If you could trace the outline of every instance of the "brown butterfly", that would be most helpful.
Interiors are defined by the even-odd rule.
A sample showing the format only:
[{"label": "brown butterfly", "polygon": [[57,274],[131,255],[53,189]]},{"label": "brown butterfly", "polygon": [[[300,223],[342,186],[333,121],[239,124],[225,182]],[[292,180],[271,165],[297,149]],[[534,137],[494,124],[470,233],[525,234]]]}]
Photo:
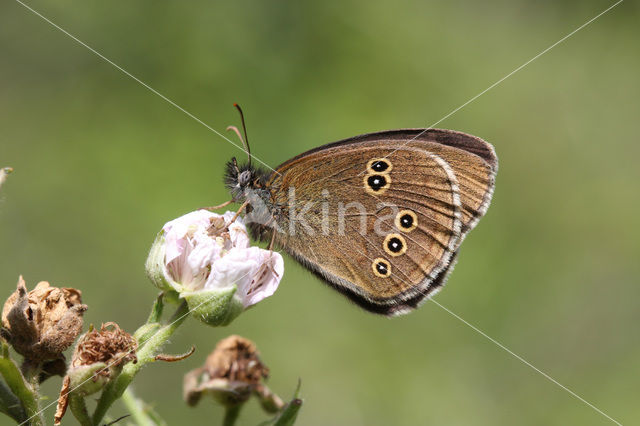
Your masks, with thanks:
[{"label": "brown butterfly", "polygon": [[482,139],[457,131],[434,129],[403,129],[366,134],[325,145],[296,156],[269,172],[252,165],[248,145],[249,163],[239,166],[234,157],[227,165],[225,180],[234,201],[243,203],[253,238],[274,243],[334,288],[368,311],[386,315],[398,315],[414,309],[443,286],[455,262],[462,240],[485,213],[491,200],[498,163],[494,148]]}]

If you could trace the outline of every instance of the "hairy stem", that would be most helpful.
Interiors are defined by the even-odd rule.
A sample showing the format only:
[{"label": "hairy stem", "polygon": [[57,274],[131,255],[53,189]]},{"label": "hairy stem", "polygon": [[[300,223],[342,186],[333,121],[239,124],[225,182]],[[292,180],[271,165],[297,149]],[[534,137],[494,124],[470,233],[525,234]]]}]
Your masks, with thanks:
[{"label": "hairy stem", "polygon": [[184,321],[188,316],[189,311],[186,302],[183,302],[176,311],[168,324],[162,326],[152,335],[147,338],[146,342],[139,342],[140,347],[137,353],[138,362],[134,364],[130,363],[126,364],[117,379],[106,386],[101,396],[93,416],[93,420],[94,424],[99,424],[107,411],[116,400],[121,397],[137,373],[148,363],[155,361],[155,357],[170,337]]},{"label": "hairy stem", "polygon": [[136,425],[141,426],[156,426],[157,423],[149,416],[144,407],[142,401],[135,397],[134,393],[132,392],[131,388],[127,388],[124,392],[122,396],[122,400],[127,409],[129,413],[132,417]]},{"label": "hairy stem", "polygon": [[72,393],[69,398],[69,405],[73,415],[78,421],[82,426],[93,426],[92,420],[89,414],[83,397],[76,395]]}]

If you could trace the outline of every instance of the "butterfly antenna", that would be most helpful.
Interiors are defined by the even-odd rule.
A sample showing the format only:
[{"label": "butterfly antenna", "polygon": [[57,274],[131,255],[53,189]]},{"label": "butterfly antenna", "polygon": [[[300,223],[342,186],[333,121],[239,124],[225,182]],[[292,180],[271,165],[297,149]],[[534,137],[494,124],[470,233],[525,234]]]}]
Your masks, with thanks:
[{"label": "butterfly antenna", "polygon": [[[251,155],[250,150],[247,133],[244,116],[243,112],[240,106],[236,103],[234,103],[234,107],[239,111],[240,116],[244,134],[244,140],[241,136],[240,138],[242,141],[248,156],[249,165],[251,165]],[[239,135],[239,133],[236,128],[236,131]]]}]

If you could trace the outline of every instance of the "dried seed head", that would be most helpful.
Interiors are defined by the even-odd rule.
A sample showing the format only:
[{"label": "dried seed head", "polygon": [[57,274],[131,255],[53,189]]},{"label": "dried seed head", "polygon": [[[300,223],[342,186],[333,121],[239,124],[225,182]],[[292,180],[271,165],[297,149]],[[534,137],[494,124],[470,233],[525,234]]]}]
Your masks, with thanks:
[{"label": "dried seed head", "polygon": [[[115,367],[119,367],[130,361],[136,362],[137,341],[130,334],[124,331],[115,322],[109,322],[102,325],[100,331],[95,330],[91,330],[81,337],[75,349],[71,362],[70,368],[74,368],[99,363],[104,363],[109,366]],[[109,368],[99,374],[109,376]]]},{"label": "dried seed head", "polygon": [[237,335],[232,335],[220,341],[214,350],[208,357],[203,367],[194,370],[185,375],[183,394],[188,405],[196,405],[203,394],[207,393],[213,396],[216,401],[226,406],[232,406],[245,403],[253,393],[259,397],[264,408],[271,412],[276,411],[284,405],[281,399],[270,391],[262,382],[268,377],[269,369],[261,361],[255,344],[249,340]]},{"label": "dried seed head", "polygon": [[263,378],[267,378],[269,373],[268,368],[261,362],[256,346],[252,341],[237,335],[232,335],[220,341],[214,350],[207,358],[205,366],[210,378],[221,378],[229,380],[242,382],[253,385],[260,383]]},{"label": "dried seed head", "polygon": [[62,352],[70,346],[81,331],[83,323],[82,317],[87,308],[81,301],[81,292],[73,288],[61,288],[53,287],[47,282],[39,282],[34,290],[27,292],[26,285],[21,275],[16,290],[6,301],[2,313],[2,335],[27,361],[40,362],[63,358]]},{"label": "dried seed head", "polygon": [[124,364],[130,361],[137,362],[136,352],[137,348],[137,342],[132,336],[121,329],[116,323],[109,322],[102,325],[100,331],[94,330],[91,325],[90,331],[81,336],[75,348],[69,368],[63,382],[54,421],[55,426],[59,424],[66,411],[69,400],[69,393],[85,397],[99,391],[120,373]]}]

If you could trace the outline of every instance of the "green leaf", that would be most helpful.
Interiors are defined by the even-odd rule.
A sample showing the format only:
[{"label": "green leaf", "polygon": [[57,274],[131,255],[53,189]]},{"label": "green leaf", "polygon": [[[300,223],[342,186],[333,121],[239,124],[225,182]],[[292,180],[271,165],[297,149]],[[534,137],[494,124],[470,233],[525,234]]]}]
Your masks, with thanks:
[{"label": "green leaf", "polygon": [[290,426],[294,425],[299,411],[303,403],[302,399],[294,398],[285,407],[282,412],[277,418],[274,423],[274,426]]},{"label": "green leaf", "polygon": [[147,324],[158,323],[160,320],[163,312],[164,304],[164,293],[160,293],[153,305],[150,315],[147,321]]},{"label": "green leaf", "polygon": [[17,422],[20,423],[24,422],[27,418],[23,407],[20,401],[7,385],[4,382],[0,381],[0,412],[1,412],[12,418]]},{"label": "green leaf", "polygon": [[148,278],[152,281],[153,284],[161,290],[166,291],[175,290],[173,286],[167,280],[164,275],[164,259],[165,255],[164,242],[164,232],[160,231],[157,235],[153,243],[146,261],[145,267]]},{"label": "green leaf", "polygon": [[38,395],[32,390],[30,385],[26,382],[19,369],[12,359],[8,358],[8,351],[5,347],[6,343],[2,343],[3,348],[2,351],[3,355],[0,359],[0,374],[4,379],[11,392],[19,399],[24,409],[27,419],[30,419],[30,424],[35,426],[44,424],[43,419],[38,406]]},{"label": "green leaf", "polygon": [[302,406],[303,402],[299,397],[301,385],[301,381],[299,380],[295,391],[292,400],[286,404],[279,416],[274,421],[274,426],[290,426],[294,425],[298,415],[299,411]]}]

